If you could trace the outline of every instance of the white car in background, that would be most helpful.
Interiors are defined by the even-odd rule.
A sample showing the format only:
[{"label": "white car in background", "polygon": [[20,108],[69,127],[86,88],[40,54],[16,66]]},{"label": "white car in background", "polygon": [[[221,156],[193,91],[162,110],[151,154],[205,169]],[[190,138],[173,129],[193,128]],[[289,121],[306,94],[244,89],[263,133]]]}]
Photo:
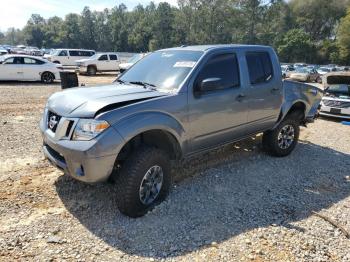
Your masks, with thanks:
[{"label": "white car in background", "polygon": [[320,108],[319,115],[325,116],[350,119],[350,73],[340,72],[335,73],[329,73],[323,77],[323,82],[325,87],[324,92],[325,93],[320,104]]},{"label": "white car in background", "polygon": [[144,54],[140,53],[142,54],[137,54],[131,57],[127,62],[123,63],[122,62],[119,66],[119,69],[121,73],[127,70],[133,65],[140,60],[145,56],[147,55],[145,54]]},{"label": "white car in background", "polygon": [[92,75],[96,75],[97,72],[105,72],[118,71],[120,62],[119,58],[117,54],[118,53],[105,52],[107,53],[98,53],[88,58],[79,60],[76,61],[76,65],[78,66],[78,72],[82,74],[86,74],[92,76]]},{"label": "white car in background", "polygon": [[61,65],[54,64],[44,59],[36,57],[24,55],[5,55],[0,58],[0,81],[40,81],[48,84],[54,82],[54,80],[60,80],[60,73],[62,69]]},{"label": "white car in background", "polygon": [[44,59],[45,58],[51,62],[59,64],[66,66],[75,66],[77,60],[82,60],[80,59],[88,58],[96,54],[94,50],[76,49],[57,49],[51,54],[44,55]]},{"label": "white car in background", "polygon": [[0,48],[0,56],[8,54],[8,51],[4,49]]}]

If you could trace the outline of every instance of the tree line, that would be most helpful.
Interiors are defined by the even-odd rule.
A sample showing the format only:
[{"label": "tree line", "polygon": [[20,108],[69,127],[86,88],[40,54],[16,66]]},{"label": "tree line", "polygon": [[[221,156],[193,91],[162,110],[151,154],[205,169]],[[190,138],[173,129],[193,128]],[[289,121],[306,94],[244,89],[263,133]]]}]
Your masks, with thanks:
[{"label": "tree line", "polygon": [[56,16],[46,19],[37,14],[33,14],[22,30],[11,28],[4,33],[0,33],[0,43],[13,45],[22,44],[39,47],[54,48],[64,47],[93,49],[98,51],[143,52],[181,45],[204,44],[219,44],[235,43],[271,45],[276,49],[282,61],[289,62],[327,63],[350,64],[350,8],[350,0],[292,0],[288,1],[280,0],[178,0],[178,7],[170,6],[166,1],[157,5],[151,2],[146,6],[138,5],[130,12],[124,4],[100,11],[91,11],[89,7],[85,7],[80,15],[72,13],[62,18]]}]

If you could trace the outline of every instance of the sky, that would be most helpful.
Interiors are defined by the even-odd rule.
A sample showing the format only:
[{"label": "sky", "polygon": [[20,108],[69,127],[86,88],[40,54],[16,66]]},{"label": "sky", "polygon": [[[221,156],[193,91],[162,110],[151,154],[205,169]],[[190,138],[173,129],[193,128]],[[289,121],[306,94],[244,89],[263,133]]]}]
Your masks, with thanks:
[{"label": "sky", "polygon": [[[45,18],[48,18],[54,16],[64,17],[67,13],[81,13],[81,12],[85,6],[89,6],[91,10],[95,10],[100,11],[106,8],[111,8],[120,4],[123,3],[127,6],[129,10],[140,4],[147,5],[151,0],[11,0],[9,1],[4,1],[0,10],[0,31],[6,31],[9,27],[23,28],[30,17],[32,13],[39,14]],[[176,5],[176,0],[165,1],[163,0],[153,0],[154,3],[164,2],[168,2],[172,5]]]}]

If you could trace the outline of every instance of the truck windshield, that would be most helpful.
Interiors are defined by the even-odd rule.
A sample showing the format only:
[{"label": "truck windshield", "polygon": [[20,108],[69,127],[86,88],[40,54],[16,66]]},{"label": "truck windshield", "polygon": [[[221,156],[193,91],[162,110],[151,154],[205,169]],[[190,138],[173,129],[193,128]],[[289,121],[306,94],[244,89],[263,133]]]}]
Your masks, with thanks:
[{"label": "truck windshield", "polygon": [[118,80],[128,83],[146,83],[155,87],[156,89],[170,92],[176,90],[192,69],[203,54],[203,52],[199,51],[175,50],[170,50],[166,51],[159,51],[148,55],[123,74]]}]

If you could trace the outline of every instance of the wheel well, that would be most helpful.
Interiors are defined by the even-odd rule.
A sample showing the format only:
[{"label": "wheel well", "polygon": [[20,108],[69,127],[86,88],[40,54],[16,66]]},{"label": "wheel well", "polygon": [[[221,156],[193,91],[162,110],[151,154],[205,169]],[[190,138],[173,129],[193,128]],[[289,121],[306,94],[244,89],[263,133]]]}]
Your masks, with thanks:
[{"label": "wheel well", "polygon": [[93,67],[91,68],[94,68],[97,72],[97,66],[95,65],[88,65],[87,68]]},{"label": "wheel well", "polygon": [[301,121],[305,118],[305,114],[306,108],[305,104],[302,102],[297,102],[291,107],[286,115],[287,116],[292,114],[294,115]]},{"label": "wheel well", "polygon": [[57,61],[55,61],[52,63],[59,64],[60,64],[60,62],[56,60]]},{"label": "wheel well", "polygon": [[122,149],[119,154],[117,158],[117,162],[123,161],[135,150],[140,147],[145,145],[157,148],[163,150],[169,154],[170,159],[176,160],[181,158],[182,154],[181,148],[176,138],[172,134],[167,131],[161,130],[150,130],[137,135],[127,142]]}]

